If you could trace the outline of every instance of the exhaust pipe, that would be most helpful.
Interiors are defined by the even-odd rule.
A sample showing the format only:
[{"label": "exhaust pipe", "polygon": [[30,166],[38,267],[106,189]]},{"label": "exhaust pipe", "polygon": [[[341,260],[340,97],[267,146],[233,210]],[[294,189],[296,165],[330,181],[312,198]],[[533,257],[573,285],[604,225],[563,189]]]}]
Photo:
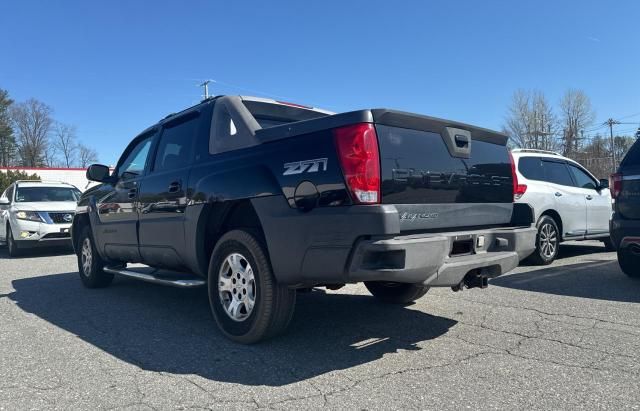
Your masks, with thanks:
[{"label": "exhaust pipe", "polygon": [[461,291],[465,288],[470,289],[475,288],[479,288],[484,289],[488,287],[488,278],[486,275],[482,275],[479,270],[470,272],[464,277],[461,283],[451,288],[454,292]]}]

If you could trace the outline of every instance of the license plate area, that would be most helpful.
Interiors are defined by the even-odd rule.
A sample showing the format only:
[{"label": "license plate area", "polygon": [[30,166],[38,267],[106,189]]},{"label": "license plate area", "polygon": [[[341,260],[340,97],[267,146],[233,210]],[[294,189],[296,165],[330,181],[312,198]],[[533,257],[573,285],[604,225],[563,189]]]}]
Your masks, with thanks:
[{"label": "license plate area", "polygon": [[452,244],[449,256],[452,257],[470,255],[474,253],[474,240],[471,236],[463,238],[455,238]]}]

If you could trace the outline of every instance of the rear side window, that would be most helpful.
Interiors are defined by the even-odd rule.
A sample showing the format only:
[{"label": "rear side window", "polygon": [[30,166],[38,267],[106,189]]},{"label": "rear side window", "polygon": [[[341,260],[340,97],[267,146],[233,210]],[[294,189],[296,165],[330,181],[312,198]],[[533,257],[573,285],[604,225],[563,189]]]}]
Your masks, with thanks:
[{"label": "rear side window", "polygon": [[637,140],[631,148],[625,157],[622,163],[622,166],[631,166],[640,167],[640,140]]},{"label": "rear side window", "polygon": [[197,135],[199,120],[198,113],[194,113],[169,124],[164,127],[161,135],[154,163],[154,171],[159,171],[176,169],[185,167],[189,165],[191,161],[192,148]]},{"label": "rear side window", "polygon": [[518,162],[518,169],[523,176],[528,179],[535,180],[544,181],[545,179],[543,166],[542,162],[539,157],[521,157]]},{"label": "rear side window", "polygon": [[574,184],[566,164],[561,162],[543,161],[543,164],[545,172],[545,180],[551,183],[568,186],[573,186]]}]

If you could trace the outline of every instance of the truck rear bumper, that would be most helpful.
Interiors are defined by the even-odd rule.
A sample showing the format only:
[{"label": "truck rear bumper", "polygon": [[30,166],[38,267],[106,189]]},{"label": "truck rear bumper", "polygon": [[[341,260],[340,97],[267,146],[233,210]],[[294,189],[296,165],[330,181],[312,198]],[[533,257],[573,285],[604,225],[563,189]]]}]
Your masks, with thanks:
[{"label": "truck rear bumper", "polygon": [[[640,237],[640,220],[626,220],[621,218],[615,213],[610,223],[610,230],[611,236],[616,246],[622,246],[623,239],[630,238],[636,238]],[[625,241],[625,243],[630,243],[630,241]]]},{"label": "truck rear bumper", "polygon": [[531,254],[535,247],[536,229],[529,227],[524,228],[508,228],[433,234],[435,235],[408,236],[363,240],[358,242],[354,249],[347,275],[350,282],[369,281],[388,281],[412,283],[420,283],[436,287],[449,287],[459,285],[470,271],[489,278],[497,277],[517,267],[520,260]]},{"label": "truck rear bumper", "polygon": [[456,286],[469,271],[482,270],[482,275],[493,277],[503,274],[516,267],[520,260],[531,254],[535,248],[536,229],[530,226],[533,216],[526,216],[525,221],[520,227],[494,228],[412,235],[401,235],[398,211],[393,205],[337,207],[318,208],[306,213],[290,208],[284,199],[274,196],[251,200],[262,224],[274,273],[278,282],[295,287],[302,287],[326,284],[340,284],[367,281],[391,281],[427,284],[431,286]]}]

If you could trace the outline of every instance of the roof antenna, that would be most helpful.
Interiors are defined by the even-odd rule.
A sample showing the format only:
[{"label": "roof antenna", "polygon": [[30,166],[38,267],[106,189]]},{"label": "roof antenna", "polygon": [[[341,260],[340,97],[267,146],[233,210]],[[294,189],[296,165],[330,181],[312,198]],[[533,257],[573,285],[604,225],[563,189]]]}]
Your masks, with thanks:
[{"label": "roof antenna", "polygon": [[206,80],[199,84],[199,86],[204,88],[204,100],[208,99],[209,97],[209,89],[208,87],[209,83],[214,82],[216,82],[213,80]]}]

